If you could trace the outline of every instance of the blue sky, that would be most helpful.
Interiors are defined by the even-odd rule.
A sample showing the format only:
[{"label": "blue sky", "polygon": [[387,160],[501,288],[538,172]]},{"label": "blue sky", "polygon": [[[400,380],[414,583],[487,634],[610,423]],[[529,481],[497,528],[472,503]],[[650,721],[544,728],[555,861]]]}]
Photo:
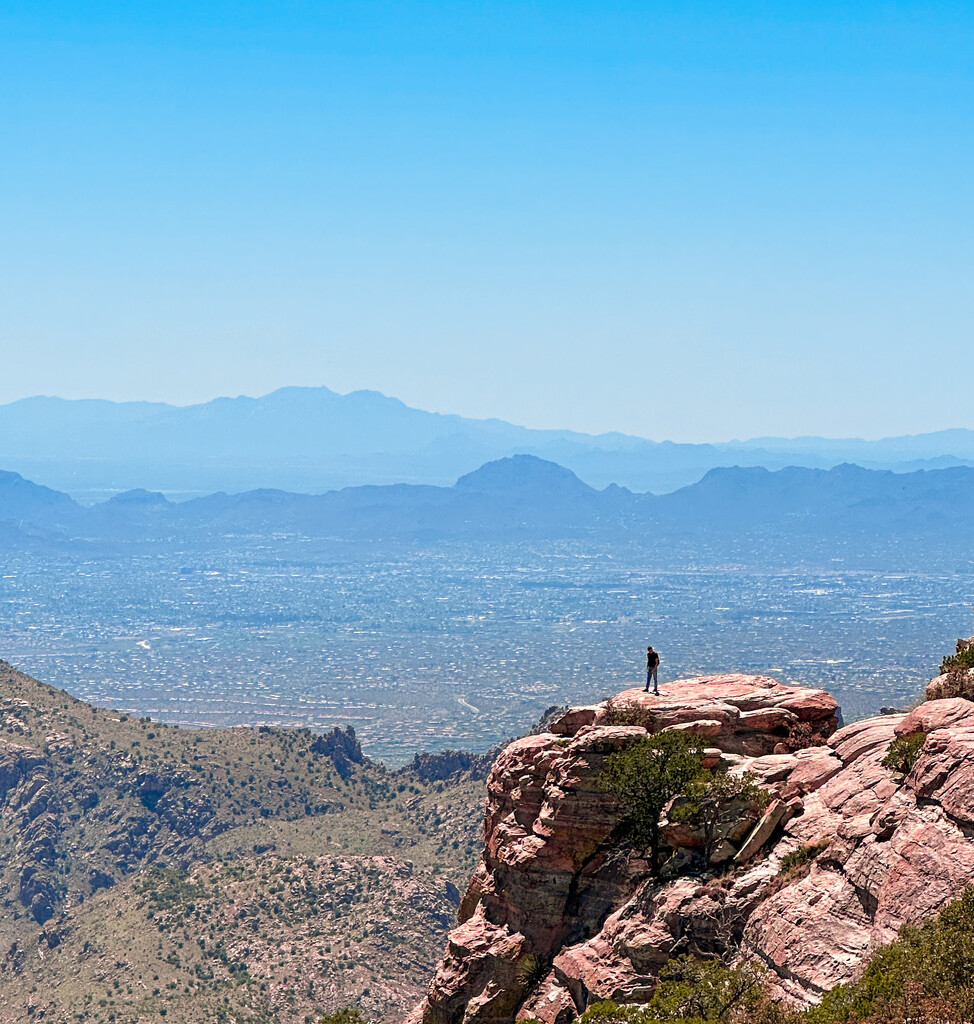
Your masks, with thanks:
[{"label": "blue sky", "polygon": [[304,2],[10,3],[0,8],[0,402],[38,393],[190,402],[296,384],[379,389],[420,407],[525,423],[687,440],[804,433],[871,436],[974,425],[963,380],[974,377],[974,199],[974,7],[958,3],[440,3]]}]

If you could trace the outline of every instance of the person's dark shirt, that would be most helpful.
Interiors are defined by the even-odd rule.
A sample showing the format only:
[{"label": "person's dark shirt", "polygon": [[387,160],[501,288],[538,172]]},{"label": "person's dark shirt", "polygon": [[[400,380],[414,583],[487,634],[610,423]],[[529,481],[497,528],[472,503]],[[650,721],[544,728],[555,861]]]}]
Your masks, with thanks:
[{"label": "person's dark shirt", "polygon": [[658,653],[654,651],[647,651],[647,670],[650,671],[658,666],[660,661]]}]

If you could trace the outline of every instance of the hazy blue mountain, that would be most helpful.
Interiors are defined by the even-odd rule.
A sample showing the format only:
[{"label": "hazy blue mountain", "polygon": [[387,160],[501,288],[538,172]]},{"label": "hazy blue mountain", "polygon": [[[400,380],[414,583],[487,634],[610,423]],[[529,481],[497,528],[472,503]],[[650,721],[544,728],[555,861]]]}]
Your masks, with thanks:
[{"label": "hazy blue mountain", "polygon": [[89,503],[120,491],[146,487],[178,498],[265,488],[314,493],[365,484],[415,483],[445,486],[492,460],[527,453],[569,468],[591,487],[602,488],[614,483],[635,491],[670,492],[699,480],[709,469],[738,465],[777,470],[791,465],[827,469],[843,462],[901,471],[974,463],[974,431],[960,429],[880,441],[770,438],[714,444],[657,442],[617,433],[593,435],[564,430],[532,430],[495,419],[480,420],[422,411],[371,390],[342,395],[323,388],[284,388],[259,398],[236,397],[183,407],[144,402],[123,403],[38,397],[0,405],[0,464]]},{"label": "hazy blue mountain", "polygon": [[0,518],[37,524],[52,524],[75,522],[84,510],[68,495],[31,481],[14,472],[0,471]]},{"label": "hazy blue mountain", "polygon": [[488,495],[500,494],[508,498],[517,496],[529,500],[547,501],[558,500],[581,502],[590,500],[597,494],[596,490],[583,482],[575,473],[555,463],[527,455],[518,455],[487,463],[476,470],[461,477],[454,486],[459,491]]},{"label": "hazy blue mountain", "polygon": [[974,431],[964,427],[921,434],[891,437],[873,441],[858,439],[830,439],[811,436],[792,438],[761,437],[745,441],[731,441],[725,447],[731,450],[746,451],[758,448],[771,452],[784,452],[790,455],[802,453],[824,455],[828,458],[858,463],[880,460],[902,462],[933,459],[949,454],[960,460],[974,460]]},{"label": "hazy blue mountain", "polygon": [[171,504],[162,492],[148,491],[142,488],[136,488],[113,495],[109,500],[110,507],[122,507],[126,508],[137,507],[157,507]]},{"label": "hazy blue mountain", "polygon": [[865,528],[873,524],[887,527],[922,522],[952,524],[974,523],[974,469],[966,467],[898,473],[867,469],[849,463],[826,470],[790,467],[774,472],[754,467],[710,470],[697,484],[667,495],[652,498],[651,506],[656,517],[670,522],[703,523],[722,529],[770,523],[786,524],[798,532],[810,523],[823,531],[845,525]]},{"label": "hazy blue mountain", "polygon": [[844,464],[829,470],[792,467],[777,471],[741,466],[710,470],[699,482],[666,495],[637,494],[614,485],[597,491],[568,469],[536,457],[522,455],[489,462],[449,487],[404,484],[355,487],[314,495],[264,489],[171,502],[159,493],[132,490],[85,509],[69,497],[5,472],[0,478],[0,548],[80,545],[86,550],[118,550],[147,545],[231,546],[240,538],[301,538],[370,543],[458,540],[475,543],[500,539],[552,539],[583,536],[607,543],[665,544],[674,552],[687,543],[727,554],[743,543],[752,553],[772,548],[801,556],[805,548],[827,559],[830,545],[841,542],[847,551],[908,542],[921,550],[956,551],[968,560],[974,545],[974,469],[963,467],[899,474]]}]

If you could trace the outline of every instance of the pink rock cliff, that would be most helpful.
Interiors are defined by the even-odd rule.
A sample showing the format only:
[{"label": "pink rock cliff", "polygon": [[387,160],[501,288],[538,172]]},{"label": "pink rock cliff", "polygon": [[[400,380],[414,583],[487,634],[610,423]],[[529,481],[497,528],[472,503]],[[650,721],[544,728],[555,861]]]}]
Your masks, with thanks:
[{"label": "pink rock cliff", "polygon": [[[911,712],[872,718],[838,730],[837,702],[824,691],[782,685],[767,677],[726,674],[665,684],[659,698],[630,689],[596,706],[572,708],[545,733],[515,741],[498,757],[488,778],[483,861],[474,875],[427,996],[409,1018],[410,1024],[498,1024],[529,1017],[566,1024],[595,999],[638,1000],[651,994],[658,970],[668,957],[683,952],[710,955],[735,949],[766,964],[781,995],[808,1006],[832,985],[850,979],[875,947],[892,939],[903,922],[926,919],[959,894],[974,872],[974,783],[974,703],[961,698],[929,700]],[[622,811],[596,780],[609,754],[662,729],[692,730],[707,746],[707,762],[734,773],[752,772],[770,795],[766,807],[728,824],[708,863],[701,864],[692,831],[664,823],[664,838],[674,850],[660,880],[619,839]],[[922,751],[905,779],[880,764],[895,736],[924,735]],[[782,875],[782,857],[803,847],[812,847],[808,865]]]}]

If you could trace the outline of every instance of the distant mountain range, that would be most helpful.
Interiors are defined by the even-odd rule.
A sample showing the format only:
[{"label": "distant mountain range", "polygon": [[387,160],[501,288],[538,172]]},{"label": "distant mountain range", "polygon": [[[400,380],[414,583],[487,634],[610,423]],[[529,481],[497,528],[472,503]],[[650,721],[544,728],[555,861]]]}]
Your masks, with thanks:
[{"label": "distant mountain range", "polygon": [[30,398],[0,406],[0,465],[90,502],[140,485],[178,497],[270,487],[311,494],[361,484],[419,483],[445,486],[483,463],[516,454],[530,454],[565,466],[594,488],[615,483],[638,492],[667,493],[697,481],[711,468],[752,465],[772,470],[793,466],[827,469],[845,462],[900,472],[974,464],[974,430],[960,429],[873,441],[814,438],[768,438],[712,444],[657,442],[618,433],[592,435],[564,430],[532,430],[495,419],[479,420],[422,411],[371,390],[340,395],[327,388],[284,388],[260,398],[224,398],[183,408],[160,403]]},{"label": "distant mountain range", "polygon": [[962,467],[897,474],[845,464],[826,471],[793,466],[779,471],[736,467],[710,470],[699,482],[666,495],[637,494],[615,485],[597,491],[568,469],[533,456],[520,455],[488,463],[448,487],[405,484],[355,487],[314,495],[264,489],[172,502],[159,492],[132,490],[86,508],[65,494],[30,482],[14,472],[0,473],[0,548],[120,550],[147,544],[224,544],[247,537],[307,538],[339,541],[392,542],[480,541],[585,537],[615,543],[718,545],[725,551],[746,540],[757,551],[777,549],[791,556],[815,549],[820,555],[841,542],[855,549],[910,542],[917,549],[970,553],[974,546],[974,468]]}]

